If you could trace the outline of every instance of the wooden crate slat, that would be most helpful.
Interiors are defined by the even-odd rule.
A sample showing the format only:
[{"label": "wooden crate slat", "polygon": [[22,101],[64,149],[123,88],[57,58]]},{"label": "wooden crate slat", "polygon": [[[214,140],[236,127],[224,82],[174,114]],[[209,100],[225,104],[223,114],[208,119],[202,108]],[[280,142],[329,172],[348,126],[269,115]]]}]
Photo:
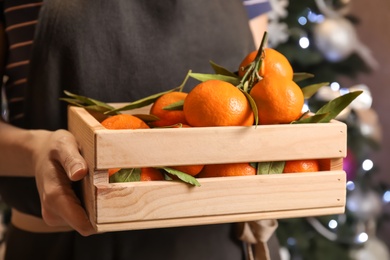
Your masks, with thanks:
[{"label": "wooden crate slat", "polygon": [[127,185],[115,184],[99,187],[97,196],[99,223],[109,223],[115,221],[121,222],[128,221],[193,217],[197,216],[218,215],[261,212],[280,211],[282,216],[284,210],[303,209],[311,209],[343,206],[345,202],[345,172],[341,171],[323,172],[253,176],[228,177],[199,179],[202,187],[194,187],[178,182],[159,182],[145,183],[135,182]]},{"label": "wooden crate slat", "polygon": [[[96,165],[97,169],[104,169],[118,167],[126,168],[150,166],[161,166],[197,164],[201,161],[205,164],[239,162],[278,161],[305,158],[337,158],[346,156],[346,130],[344,124],[333,123],[331,124],[313,124],[243,127],[214,127],[170,129],[124,130],[111,131],[107,130],[97,131],[97,137]],[[153,152],[153,156],[149,155]]]},{"label": "wooden crate slat", "polygon": [[[235,214],[212,216],[203,216],[186,218],[168,219],[145,221],[123,222],[109,223],[97,224],[95,229],[99,232],[119,231],[126,230],[137,230],[141,229],[162,228],[185,226],[204,225],[226,223],[233,223],[266,219],[281,219],[281,211],[274,212],[249,213],[239,214]],[[292,218],[314,216],[319,216],[335,214],[342,214],[345,210],[345,206],[340,206],[338,207],[333,207],[310,209],[296,209],[283,211],[283,218]]]}]

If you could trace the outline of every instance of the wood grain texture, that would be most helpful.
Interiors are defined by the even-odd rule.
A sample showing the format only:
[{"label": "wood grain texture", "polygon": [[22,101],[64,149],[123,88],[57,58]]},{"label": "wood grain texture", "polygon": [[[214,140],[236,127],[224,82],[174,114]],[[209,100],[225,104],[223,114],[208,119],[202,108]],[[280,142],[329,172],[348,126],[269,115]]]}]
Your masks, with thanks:
[{"label": "wood grain texture", "polygon": [[104,169],[118,167],[126,168],[152,166],[182,165],[202,163],[206,164],[219,163],[273,161],[291,160],[303,158],[337,158],[346,156],[346,129],[343,123],[330,123],[328,124],[273,125],[246,127],[213,127],[191,128],[159,129],[127,130],[102,130],[96,131],[96,169]]},{"label": "wood grain texture", "polygon": [[[73,107],[69,108],[69,130],[74,134],[80,145],[82,154],[86,159],[90,169],[90,174],[84,181],[84,202],[91,220],[98,232],[177,226],[197,225],[244,221],[260,219],[298,217],[343,213],[345,205],[346,187],[346,176],[342,168],[346,150],[346,125],[336,121],[325,124],[273,125],[250,127],[217,127],[162,129],[124,130],[107,130],[90,114],[84,108]],[[242,162],[279,161],[304,158],[331,158],[331,170],[324,172],[198,179],[202,187],[195,187],[176,181],[108,183],[107,168],[130,168],[135,167]]]},{"label": "wood grain texture", "polygon": [[283,211],[303,210],[332,207],[342,207],[345,203],[345,173],[341,171],[334,171],[330,172],[324,172],[289,174],[282,174],[251,176],[227,177],[200,179],[201,187],[193,187],[180,182],[168,181],[152,182],[148,183],[138,182],[106,185],[98,187],[97,199],[98,223],[122,222],[131,221],[147,221],[163,219],[173,219],[195,217],[220,216],[232,214],[276,212],[280,211],[278,218],[283,218]]},{"label": "wood grain texture", "polygon": [[[311,216],[320,216],[336,214],[341,214],[345,212],[345,206],[340,206],[338,207],[332,207],[308,209],[297,209],[280,211],[270,212],[235,214],[212,216],[201,216],[197,217],[170,219],[161,219],[150,221],[119,222],[112,223],[96,224],[96,230],[100,233],[113,231],[134,230],[142,229],[161,228],[184,226],[190,226],[214,224],[229,223],[235,223],[249,221],[253,221],[265,219],[270,219],[293,218]],[[281,217],[281,213],[283,213],[283,217]]]},{"label": "wood grain texture", "polygon": [[[96,222],[96,188],[94,184],[95,182],[95,169],[94,165],[96,164],[95,159],[95,148],[96,144],[95,139],[95,130],[104,128],[91,114],[84,109],[76,107],[70,106],[68,110],[68,130],[72,132],[78,142],[81,152],[81,153],[87,162],[89,169],[89,175],[83,179],[82,185],[83,189],[83,203],[89,216],[92,223],[95,224]],[[108,179],[108,173],[107,176]]]}]

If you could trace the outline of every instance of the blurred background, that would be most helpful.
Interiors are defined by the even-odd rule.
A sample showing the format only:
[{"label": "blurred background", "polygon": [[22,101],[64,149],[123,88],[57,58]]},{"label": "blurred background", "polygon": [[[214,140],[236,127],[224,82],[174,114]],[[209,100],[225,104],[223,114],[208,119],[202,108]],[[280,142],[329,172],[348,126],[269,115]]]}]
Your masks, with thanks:
[{"label": "blurred background", "polygon": [[363,94],[337,118],[348,125],[348,152],[343,164],[347,175],[347,200],[345,214],[312,218],[304,218],[279,220],[278,236],[283,248],[282,253],[284,259],[355,259],[384,260],[389,259],[390,237],[390,152],[390,118],[388,114],[390,110],[390,88],[389,84],[390,72],[390,55],[389,51],[390,41],[390,0],[271,0],[273,9],[269,15],[269,45],[286,55],[292,64],[295,72],[311,72],[315,77],[299,84],[301,87],[313,83],[328,82],[329,87],[323,87],[307,104],[310,110],[315,111],[326,102],[336,97],[355,90],[364,90]]}]

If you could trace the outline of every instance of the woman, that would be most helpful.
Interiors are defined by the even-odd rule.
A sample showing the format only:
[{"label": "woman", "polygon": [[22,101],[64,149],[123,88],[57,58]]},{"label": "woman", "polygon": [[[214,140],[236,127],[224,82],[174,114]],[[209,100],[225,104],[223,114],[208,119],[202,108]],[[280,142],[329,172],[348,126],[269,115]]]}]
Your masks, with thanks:
[{"label": "woman", "polygon": [[[189,69],[198,72],[211,72],[208,61],[212,60],[232,70],[237,69],[237,65],[246,54],[255,49],[253,42],[265,31],[265,27],[257,27],[257,23],[262,24],[265,20],[258,14],[248,27],[248,16],[240,0],[154,1],[58,0],[44,1],[42,8],[40,1],[3,0],[5,18],[3,23],[2,60],[5,65],[4,74],[9,77],[6,87],[9,103],[9,123],[0,122],[0,148],[5,151],[0,158],[0,191],[3,199],[12,209],[12,218],[7,239],[6,259],[211,259],[215,260],[243,259],[244,255],[242,244],[237,238],[232,224],[228,224],[117,232],[96,235],[77,196],[75,184],[87,174],[86,163],[79,153],[75,139],[66,129],[66,105],[58,100],[65,90],[108,102],[127,102],[178,86]],[[26,33],[16,33],[18,29],[35,25],[34,16],[39,15],[34,39],[18,39]],[[270,10],[267,3],[261,7],[260,14]],[[30,15],[22,14],[17,11],[23,10]],[[251,28],[257,33],[251,35]],[[21,22],[22,18],[31,20]]]}]

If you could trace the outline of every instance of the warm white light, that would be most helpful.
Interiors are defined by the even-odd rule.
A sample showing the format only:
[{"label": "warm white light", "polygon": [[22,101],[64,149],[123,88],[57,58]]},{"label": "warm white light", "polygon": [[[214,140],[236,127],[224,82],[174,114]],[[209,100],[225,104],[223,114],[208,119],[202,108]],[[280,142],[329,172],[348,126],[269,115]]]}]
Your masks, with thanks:
[{"label": "warm white light", "polygon": [[333,229],[337,228],[338,224],[336,220],[333,219],[329,221],[328,226],[329,228]]},{"label": "warm white light", "polygon": [[358,243],[363,243],[367,241],[368,240],[368,236],[367,233],[363,232],[359,234],[357,238],[356,238]]},{"label": "warm white light", "polygon": [[374,164],[373,164],[372,160],[368,159],[367,159],[363,161],[362,166],[363,170],[368,171],[372,169]]},{"label": "warm white light", "polygon": [[305,49],[309,47],[310,43],[309,39],[306,37],[301,37],[299,41],[299,44],[301,48]]},{"label": "warm white light", "polygon": [[331,89],[334,91],[339,91],[340,89],[340,84],[337,82],[332,82],[330,85]]}]

